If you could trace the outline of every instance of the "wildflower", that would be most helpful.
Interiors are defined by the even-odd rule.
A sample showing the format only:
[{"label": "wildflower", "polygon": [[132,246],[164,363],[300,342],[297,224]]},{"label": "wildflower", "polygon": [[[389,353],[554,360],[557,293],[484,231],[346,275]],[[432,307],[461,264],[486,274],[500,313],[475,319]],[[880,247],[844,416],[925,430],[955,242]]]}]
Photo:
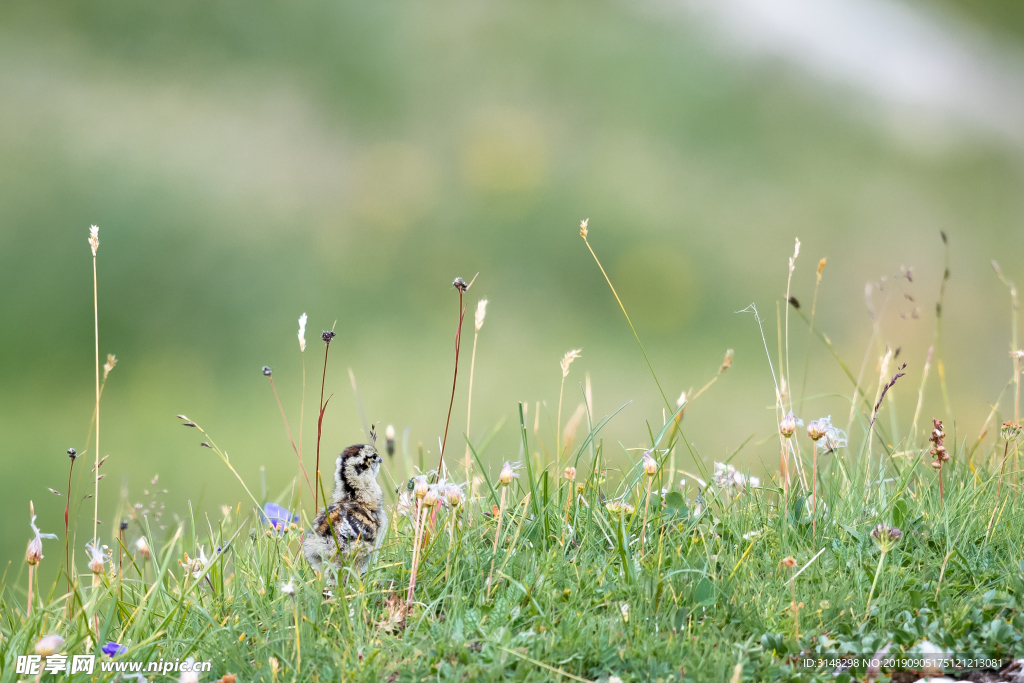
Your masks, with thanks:
[{"label": "wildflower", "polygon": [[847,436],[844,431],[833,426],[831,422],[831,416],[827,416],[810,422],[807,426],[807,431],[809,438],[816,442],[825,438],[824,446],[827,451],[831,451],[846,446],[848,442]]},{"label": "wildflower", "polygon": [[112,658],[118,656],[127,652],[128,648],[125,646],[109,640],[101,649],[102,652]]},{"label": "wildflower", "polygon": [[290,578],[287,583],[282,582],[280,586],[280,591],[285,595],[291,598],[294,598],[296,593],[296,587],[294,583],[294,579]]},{"label": "wildflower", "polygon": [[803,421],[795,417],[791,410],[782,420],[780,423],[780,433],[787,438],[792,437],[795,432],[797,426],[803,426]]},{"label": "wildflower", "polygon": [[885,525],[880,523],[871,531],[871,536],[882,552],[887,553],[894,547],[902,537],[902,532],[898,527]]},{"label": "wildflower", "polygon": [[581,357],[581,349],[574,349],[566,353],[560,362],[561,370],[562,368],[563,380],[569,373],[569,367],[574,360]]},{"label": "wildflower", "polygon": [[30,510],[31,514],[30,525],[34,535],[28,545],[26,552],[26,562],[31,566],[35,566],[43,559],[42,548],[42,539],[52,539],[56,540],[58,538],[55,534],[41,533],[35,523],[36,519],[34,512],[34,507],[30,502]]},{"label": "wildflower", "polygon": [[464,293],[468,288],[467,283],[460,277],[456,277],[453,283],[453,287],[455,287],[460,293]]},{"label": "wildflower", "polygon": [[1022,429],[1021,425],[1010,421],[1002,422],[1001,433],[1002,438],[1006,441],[1017,440],[1021,433]]},{"label": "wildflower", "polygon": [[94,575],[98,575],[104,573],[104,566],[106,561],[110,559],[110,555],[105,552],[109,549],[106,545],[100,546],[97,538],[96,544],[88,543],[85,545],[89,558],[89,567]]},{"label": "wildflower", "polygon": [[63,637],[55,634],[44,636],[36,643],[35,648],[36,654],[46,657],[50,656],[58,652],[63,646],[65,641]]},{"label": "wildflower", "polygon": [[507,486],[512,483],[513,478],[520,476],[514,472],[519,468],[519,464],[513,464],[506,460],[502,468],[498,478],[500,485]]},{"label": "wildflower", "polygon": [[180,560],[178,562],[184,569],[192,574],[193,578],[197,578],[201,577],[206,568],[211,564],[212,560],[206,557],[204,547],[200,545],[200,553],[198,557],[189,559],[188,552],[184,553],[184,561]]},{"label": "wildflower", "polygon": [[147,541],[144,536],[138,539],[135,544],[137,550],[144,560],[148,560],[151,556],[151,551]]},{"label": "wildflower", "polygon": [[307,314],[304,312],[298,319],[299,326],[298,337],[300,348],[300,352],[304,352],[306,346],[305,333],[307,318]]},{"label": "wildflower", "polygon": [[272,370],[268,365],[267,367],[266,365],[262,367],[262,374],[265,376],[270,377],[272,374]]},{"label": "wildflower", "polygon": [[414,505],[413,496],[409,491],[402,491],[398,498],[397,509],[398,514],[406,516],[411,518]]},{"label": "wildflower", "polygon": [[614,515],[632,515],[635,510],[634,506],[624,501],[618,500],[607,501],[605,505],[608,512]]},{"label": "wildflower", "polygon": [[391,457],[394,455],[395,449],[395,430],[393,425],[388,424],[385,431],[386,449],[387,454]]},{"label": "wildflower", "polygon": [[322,331],[321,337],[325,344],[329,345],[331,341],[337,334],[332,330],[330,331]]},{"label": "wildflower", "polygon": [[92,225],[90,228],[90,235],[88,239],[88,242],[91,248],[92,254],[95,257],[97,253],[99,245],[98,230],[98,226]]},{"label": "wildflower", "polygon": [[434,486],[429,486],[427,491],[423,498],[423,505],[426,507],[431,508],[439,502],[440,498],[438,490],[438,485],[432,485]]},{"label": "wildflower", "polygon": [[417,499],[423,499],[429,491],[429,484],[425,475],[421,475],[414,478],[413,493]]},{"label": "wildflower", "polygon": [[741,491],[748,487],[759,487],[761,482],[759,478],[755,477],[748,477],[735,469],[732,465],[728,465],[720,462],[716,462],[713,480],[716,486],[720,489],[728,491],[730,490]]},{"label": "wildflower", "polygon": [[77,458],[77,453],[75,449],[73,448],[68,448],[67,453],[68,457],[73,461]]},{"label": "wildflower", "polygon": [[267,523],[276,529],[284,529],[288,524],[300,522],[297,514],[293,515],[289,510],[280,505],[271,502],[266,504],[261,512],[261,518]]},{"label": "wildflower", "polygon": [[657,473],[658,465],[656,460],[651,455],[651,451],[644,451],[642,462],[643,470],[647,476],[652,477]]},{"label": "wildflower", "polygon": [[569,482],[573,482],[575,480],[577,472],[575,467],[570,466],[566,467],[563,473],[563,477],[569,481]]},{"label": "wildflower", "polygon": [[484,322],[488,300],[486,299],[482,299],[478,301],[475,317],[475,331],[478,332],[480,331]]},{"label": "wildflower", "polygon": [[115,366],[117,362],[116,356],[113,354],[108,354],[107,359],[103,367],[104,373],[103,378],[106,379],[109,374]]},{"label": "wildflower", "polygon": [[582,238],[586,239],[588,235],[588,226],[589,218],[580,221],[580,234]]},{"label": "wildflower", "polygon": [[275,657],[271,656],[268,661],[271,667],[272,674],[276,677],[280,667],[279,660]]},{"label": "wildflower", "polygon": [[456,509],[462,506],[465,500],[465,496],[461,485],[449,484],[445,489],[444,493],[447,504],[451,507]]},{"label": "wildflower", "polygon": [[942,421],[938,419],[933,419],[933,429],[928,439],[933,446],[929,453],[937,458],[931,464],[935,469],[940,469],[944,462],[948,461],[950,457],[946,451],[943,441],[945,436]]},{"label": "wildflower", "polygon": [[796,560],[790,556],[788,556],[781,561],[781,565],[789,569],[796,568],[797,564]]}]

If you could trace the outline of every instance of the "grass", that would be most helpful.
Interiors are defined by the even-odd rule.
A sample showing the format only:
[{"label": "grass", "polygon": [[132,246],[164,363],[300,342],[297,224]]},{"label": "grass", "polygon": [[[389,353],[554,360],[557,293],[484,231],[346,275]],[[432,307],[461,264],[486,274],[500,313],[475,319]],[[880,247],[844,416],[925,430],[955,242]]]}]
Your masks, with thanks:
[{"label": "grass", "polygon": [[[442,507],[421,533],[415,603],[405,612],[416,531],[410,510],[390,505],[391,525],[367,575],[344,570],[342,585],[325,598],[325,577],[315,574],[302,559],[301,536],[310,519],[276,530],[245,502],[213,519],[188,514],[162,531],[137,512],[103,574],[59,576],[27,617],[25,569],[0,579],[0,680],[16,680],[15,661],[45,635],[56,633],[66,639],[63,652],[96,653],[109,640],[128,646],[118,660],[212,660],[211,681],[230,673],[245,681],[609,680],[613,675],[626,681],[861,680],[870,674],[861,661],[834,677],[836,666],[806,667],[804,658],[914,654],[930,643],[958,657],[1024,658],[1024,534],[1019,477],[1010,468],[1019,438],[1012,425],[985,451],[949,426],[942,496],[926,438],[904,424],[895,446],[881,413],[885,368],[874,386],[856,386],[852,392],[853,432],[848,445],[832,452],[819,447],[816,486],[822,504],[809,514],[807,485],[795,476],[787,494],[776,475],[762,481],[704,460],[685,440],[678,412],[647,428],[650,439],[641,449],[658,463],[652,476],[630,449],[624,457],[601,437],[611,416],[586,415],[586,433],[561,461],[577,468],[574,482],[555,471],[558,456],[542,455],[528,429],[523,405],[518,408],[524,468],[500,493],[479,446],[468,441],[480,480],[464,505],[456,509]],[[789,454],[806,474],[813,448],[804,431],[798,428]],[[302,487],[299,477],[275,499],[298,510]],[[133,539],[144,536],[153,550],[148,561],[139,553]],[[684,484],[666,480],[670,461],[685,474]],[[777,390],[780,409],[791,397]]]}]

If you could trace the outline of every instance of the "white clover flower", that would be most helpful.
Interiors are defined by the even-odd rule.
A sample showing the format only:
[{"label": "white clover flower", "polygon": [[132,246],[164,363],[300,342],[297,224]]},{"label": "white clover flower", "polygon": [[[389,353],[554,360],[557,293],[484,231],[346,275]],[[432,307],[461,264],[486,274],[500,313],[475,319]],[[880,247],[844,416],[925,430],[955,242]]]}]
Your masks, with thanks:
[{"label": "white clover flower", "polygon": [[305,332],[307,319],[307,315],[305,312],[298,318],[299,327],[298,334],[298,338],[300,346],[300,351],[304,352],[306,347]]}]

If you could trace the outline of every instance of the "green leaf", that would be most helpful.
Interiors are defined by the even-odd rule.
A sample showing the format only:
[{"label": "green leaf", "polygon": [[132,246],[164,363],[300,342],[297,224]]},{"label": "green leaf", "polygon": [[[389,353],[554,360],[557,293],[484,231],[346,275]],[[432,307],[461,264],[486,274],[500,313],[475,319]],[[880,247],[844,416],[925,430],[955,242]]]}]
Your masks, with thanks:
[{"label": "green leaf", "polygon": [[717,597],[714,585],[707,577],[703,577],[697,584],[695,591],[695,602],[703,606],[708,606],[712,605],[716,602]]},{"label": "green leaf", "polygon": [[902,499],[898,499],[894,504],[892,508],[892,516],[893,524],[901,529],[905,529],[905,524],[909,517],[908,506],[906,501]]},{"label": "green leaf", "polygon": [[677,510],[685,510],[685,500],[679,492],[671,491],[665,497],[665,503],[667,507]]}]

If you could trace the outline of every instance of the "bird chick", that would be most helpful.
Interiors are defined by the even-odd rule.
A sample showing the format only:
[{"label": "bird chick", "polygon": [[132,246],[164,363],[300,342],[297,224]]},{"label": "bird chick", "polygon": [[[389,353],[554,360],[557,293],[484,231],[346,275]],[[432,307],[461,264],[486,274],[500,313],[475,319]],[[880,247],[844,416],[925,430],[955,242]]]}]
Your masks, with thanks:
[{"label": "bird chick", "polygon": [[331,504],[318,512],[312,530],[304,539],[304,555],[314,570],[322,571],[329,567],[333,570],[328,580],[334,586],[337,571],[345,561],[351,561],[361,574],[367,571],[371,554],[378,546],[384,535],[388,522],[383,503],[383,493],[377,479],[382,459],[372,445],[356,445],[348,446],[336,459],[335,487]]}]

